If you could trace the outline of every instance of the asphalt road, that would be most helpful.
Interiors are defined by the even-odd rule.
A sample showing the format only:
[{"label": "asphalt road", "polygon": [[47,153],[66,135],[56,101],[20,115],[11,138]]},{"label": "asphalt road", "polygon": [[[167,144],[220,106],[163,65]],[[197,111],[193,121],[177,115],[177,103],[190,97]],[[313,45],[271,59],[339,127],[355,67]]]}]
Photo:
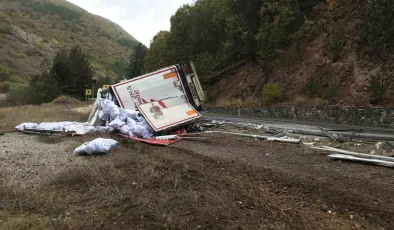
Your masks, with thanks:
[{"label": "asphalt road", "polygon": [[202,112],[203,118],[211,120],[223,121],[230,122],[246,124],[257,124],[266,127],[291,130],[297,129],[311,131],[318,131],[320,127],[330,130],[348,132],[363,133],[376,134],[393,135],[394,139],[394,129],[357,126],[342,125],[338,124],[319,123],[300,121],[280,119],[261,118],[253,117],[249,117],[241,116],[241,117],[229,115],[219,114],[214,113]]}]

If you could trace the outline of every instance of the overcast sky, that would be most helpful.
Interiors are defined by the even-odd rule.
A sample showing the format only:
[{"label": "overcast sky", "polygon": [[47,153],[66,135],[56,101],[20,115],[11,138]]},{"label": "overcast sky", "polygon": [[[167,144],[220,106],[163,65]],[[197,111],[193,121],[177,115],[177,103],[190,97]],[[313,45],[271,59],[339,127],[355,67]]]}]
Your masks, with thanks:
[{"label": "overcast sky", "polygon": [[170,30],[170,17],[175,13],[178,8],[184,4],[193,2],[193,0],[66,0],[77,5],[94,14],[96,14],[106,18],[120,25],[134,37],[147,46],[149,46],[151,40],[155,34],[161,30]]}]

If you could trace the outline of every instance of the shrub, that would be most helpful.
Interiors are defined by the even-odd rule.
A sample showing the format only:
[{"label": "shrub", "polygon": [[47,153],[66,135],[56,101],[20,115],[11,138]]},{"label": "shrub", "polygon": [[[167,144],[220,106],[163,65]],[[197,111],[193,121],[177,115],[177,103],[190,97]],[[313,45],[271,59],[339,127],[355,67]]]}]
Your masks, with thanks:
[{"label": "shrub", "polygon": [[265,85],[262,91],[263,101],[263,103],[267,105],[268,104],[277,103],[281,101],[283,97],[282,86],[278,83],[270,83],[266,85]]},{"label": "shrub", "polygon": [[330,45],[330,51],[332,59],[333,62],[339,61],[338,60],[340,56],[340,53],[343,51],[344,47],[344,41],[342,39],[336,38]]},{"label": "shrub", "polygon": [[382,102],[385,95],[388,90],[392,85],[394,80],[394,75],[383,65],[379,71],[373,76],[371,77],[369,89],[370,93],[370,102],[373,104],[377,103]]},{"label": "shrub", "polygon": [[312,76],[308,81],[304,87],[303,92],[309,96],[315,96],[317,92],[318,88],[317,89],[319,79],[315,76]]},{"label": "shrub", "polygon": [[4,66],[0,64],[0,81],[5,81],[9,79],[7,78],[10,78],[13,73],[13,71],[8,69]]},{"label": "shrub", "polygon": [[26,80],[23,79],[19,77],[14,75],[15,76],[11,76],[7,81],[10,83],[14,83],[23,84],[27,83]]},{"label": "shrub", "polygon": [[30,92],[31,92],[30,88],[28,84],[12,84],[11,83],[9,92],[7,94],[7,98],[8,102],[12,105],[20,105],[29,104],[31,100],[31,96]]},{"label": "shrub", "polygon": [[325,94],[325,98],[327,98],[330,103],[335,103],[337,100],[337,92],[338,94],[337,88],[331,87],[327,90],[326,96]]},{"label": "shrub", "polygon": [[81,101],[72,97],[64,95],[62,96],[61,96],[55,99],[51,102],[52,104],[63,105],[74,105],[80,103],[81,103]]},{"label": "shrub", "polygon": [[198,55],[197,55],[195,63],[200,78],[203,79],[210,75],[212,73],[214,66],[215,61],[213,55],[212,55],[207,52],[205,52]]},{"label": "shrub", "polygon": [[10,54],[15,57],[18,58],[23,58],[27,56],[23,53],[19,52],[11,52]]},{"label": "shrub", "polygon": [[8,92],[10,88],[10,86],[9,82],[0,82],[0,93],[3,94]]},{"label": "shrub", "polygon": [[224,98],[220,98],[220,99],[216,101],[216,106],[219,107],[235,107],[239,106],[243,104],[241,99],[236,99],[232,98],[230,99]]}]

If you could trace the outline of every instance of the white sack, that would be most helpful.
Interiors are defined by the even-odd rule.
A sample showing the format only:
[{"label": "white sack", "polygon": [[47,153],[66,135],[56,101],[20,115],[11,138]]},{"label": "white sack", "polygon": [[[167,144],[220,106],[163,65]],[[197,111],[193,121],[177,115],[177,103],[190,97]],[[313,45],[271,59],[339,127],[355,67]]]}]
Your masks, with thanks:
[{"label": "white sack", "polygon": [[107,139],[99,138],[84,144],[74,150],[73,154],[76,155],[90,155],[108,153],[114,145],[115,145],[119,142],[111,139]]},{"label": "white sack", "polygon": [[20,131],[24,131],[24,129],[36,129],[38,126],[38,124],[34,123],[23,123],[19,125],[14,128]]},{"label": "white sack", "polygon": [[106,114],[110,115],[110,118],[113,119],[117,118],[119,116],[120,110],[119,112],[119,107],[115,105],[116,104],[112,101],[100,98],[99,97],[98,102],[96,106],[97,106],[99,110],[101,110]]},{"label": "white sack", "polygon": [[130,131],[131,131],[129,126],[125,125],[123,126],[119,129],[120,133],[126,135],[130,135]]},{"label": "white sack", "polygon": [[36,129],[39,130],[56,131],[61,131],[67,126],[77,124],[84,124],[86,123],[70,122],[42,122],[44,123],[40,123]]},{"label": "white sack", "polygon": [[124,122],[117,117],[117,118],[112,121],[112,122],[107,125],[107,126],[111,127],[115,129],[119,129],[121,127],[125,125],[125,122]]},{"label": "white sack", "polygon": [[153,134],[148,130],[144,127],[140,125],[136,125],[132,127],[131,126],[130,132],[130,136],[135,137],[137,137],[147,139],[153,136]]}]

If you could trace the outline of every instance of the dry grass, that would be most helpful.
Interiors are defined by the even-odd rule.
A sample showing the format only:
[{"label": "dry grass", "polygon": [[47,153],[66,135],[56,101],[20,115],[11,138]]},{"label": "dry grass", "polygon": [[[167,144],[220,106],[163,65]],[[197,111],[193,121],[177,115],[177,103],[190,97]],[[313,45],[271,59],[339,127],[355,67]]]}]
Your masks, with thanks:
[{"label": "dry grass", "polygon": [[243,103],[241,99],[233,99],[221,98],[216,101],[215,106],[220,107],[233,107],[242,106]]},{"label": "dry grass", "polygon": [[125,140],[110,155],[102,158],[92,158],[90,164],[82,168],[73,168],[62,173],[48,178],[50,182],[38,189],[10,188],[0,188],[0,195],[4,200],[4,209],[8,216],[3,226],[11,226],[4,229],[95,229],[99,228],[108,229],[208,229],[212,228],[221,229],[240,229],[277,228],[283,226],[301,226],[306,223],[296,215],[283,212],[278,205],[274,204],[276,197],[269,196],[263,187],[259,177],[252,178],[256,172],[243,170],[242,174],[234,166],[218,162],[177,149],[169,148],[154,148]]},{"label": "dry grass", "polygon": [[4,108],[0,108],[0,132],[10,132],[14,130],[15,126],[25,122],[32,122],[36,123],[47,122],[70,121],[87,121],[89,114],[85,113],[78,112],[72,109],[78,106],[86,106],[86,103],[80,103],[66,104],[56,104],[52,103],[40,105],[30,105]]},{"label": "dry grass", "polygon": [[284,104],[293,105],[313,105],[317,106],[322,105],[328,105],[329,103],[329,101],[324,99],[318,98],[309,98],[301,96],[297,96],[291,101]]},{"label": "dry grass", "polygon": [[65,95],[63,96],[61,96],[53,100],[51,103],[57,105],[70,105],[81,104],[81,100],[80,102],[79,100],[69,96]]}]

